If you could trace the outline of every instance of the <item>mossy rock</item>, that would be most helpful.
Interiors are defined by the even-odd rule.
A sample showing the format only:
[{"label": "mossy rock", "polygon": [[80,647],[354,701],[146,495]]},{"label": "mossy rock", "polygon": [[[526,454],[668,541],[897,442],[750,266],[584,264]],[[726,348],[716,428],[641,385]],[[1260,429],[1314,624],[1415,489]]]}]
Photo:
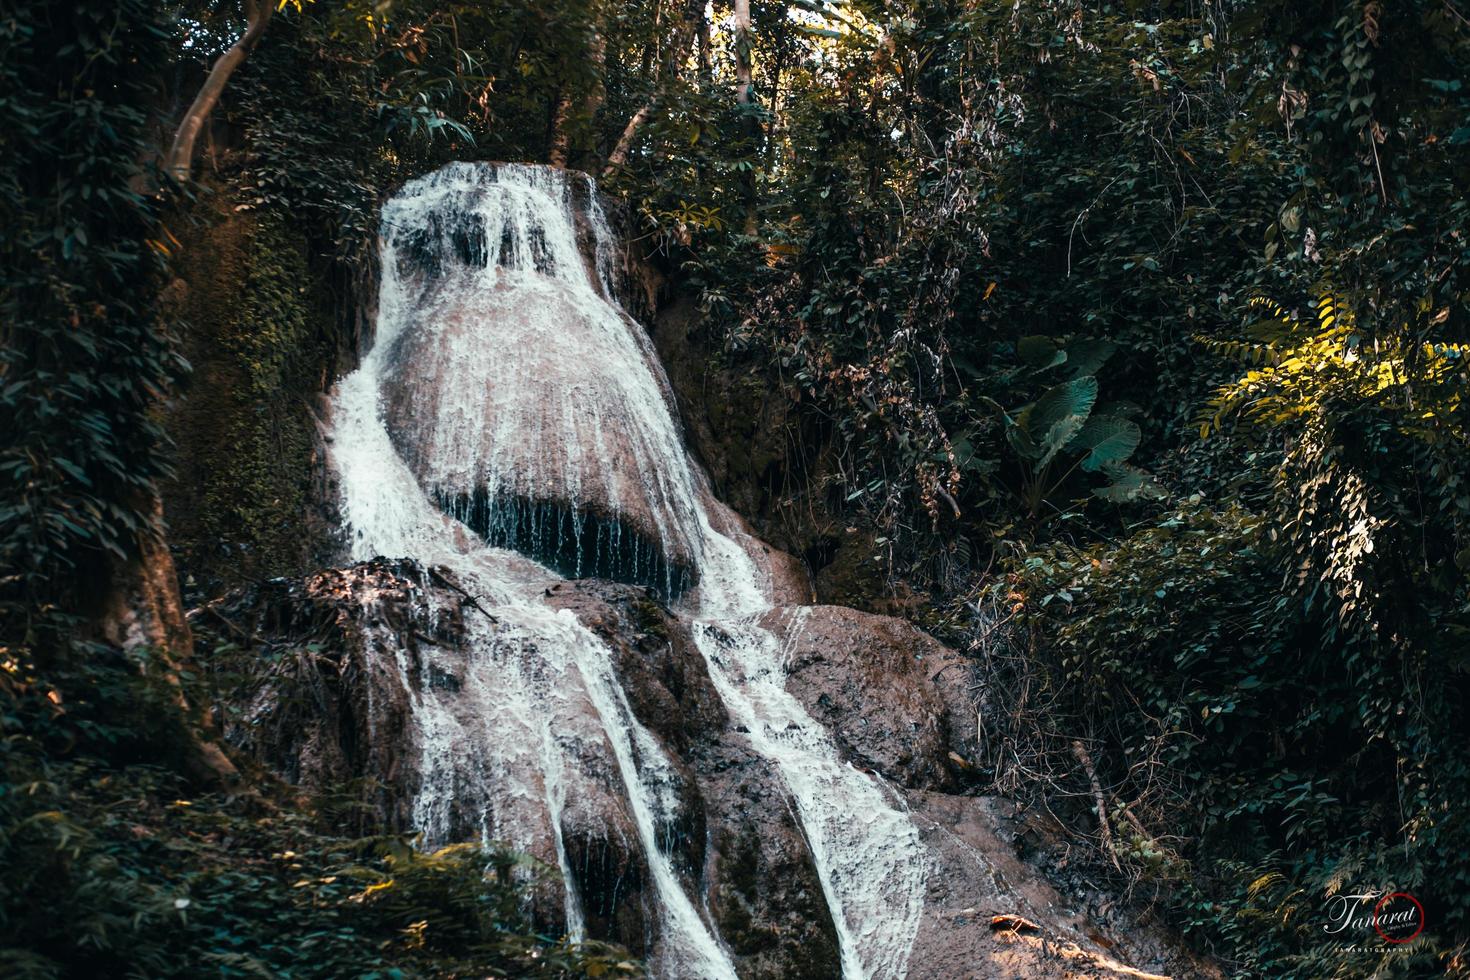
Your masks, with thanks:
[{"label": "mossy rock", "polygon": [[165,420],[175,444],[175,477],[164,489],[173,547],[186,584],[211,592],[260,578],[304,572],[330,545],[323,522],[313,519],[320,460],[314,407],[333,365],[331,301],[308,261],[308,244],[281,214],[229,212],[220,194],[207,212],[186,229],[176,263],[179,279],[169,293],[183,325],[185,354],[193,366],[193,377]]}]

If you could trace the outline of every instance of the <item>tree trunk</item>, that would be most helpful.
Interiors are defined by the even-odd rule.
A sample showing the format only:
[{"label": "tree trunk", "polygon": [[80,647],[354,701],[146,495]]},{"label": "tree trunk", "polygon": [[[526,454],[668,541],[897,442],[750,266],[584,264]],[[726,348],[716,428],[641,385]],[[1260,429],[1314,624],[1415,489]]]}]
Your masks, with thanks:
[{"label": "tree trunk", "polygon": [[608,177],[623,166],[639,131],[660,107],[667,95],[667,90],[677,77],[679,67],[685,58],[704,15],[704,3],[700,0],[687,0],[678,33],[672,42],[668,59],[660,68],[653,95],[637,111],[625,127],[603,171],[603,177]]},{"label": "tree trunk", "polygon": [[630,119],[608,159],[603,171],[603,177],[608,177],[624,165],[634,139],[641,128],[653,114],[657,107],[660,94],[656,92]]},{"label": "tree trunk", "polygon": [[193,658],[193,637],[183,611],[176,570],[163,533],[162,500],[155,496],[151,503],[150,526],[138,534],[138,555],[112,565],[109,585],[95,619],[103,640],[128,652],[142,653],[156,666],[163,681],[169,687],[190,732],[190,743],[183,748],[188,774],[205,785],[230,788],[237,782],[239,773],[215,739],[212,724],[204,714],[188,703],[180,676],[180,666]]},{"label": "tree trunk", "polygon": [[752,85],[751,46],[750,41],[751,23],[750,0],[734,0],[734,48],[737,84],[737,102],[743,106],[750,104]]},{"label": "tree trunk", "polygon": [[181,121],[165,161],[165,167],[175,180],[183,182],[188,180],[191,173],[195,144],[205,122],[216,105],[229,79],[259,42],[276,8],[273,0],[244,0],[247,28],[243,35],[216,61],[197,95]]},{"label": "tree trunk", "polygon": [[[595,79],[585,98],[581,113],[587,122],[591,145],[586,148],[589,156],[596,157],[602,147],[597,135],[598,129],[596,122],[605,98],[606,56],[606,39],[600,29],[595,35],[591,47],[591,55],[594,71]],[[590,170],[594,165],[590,163],[583,163]]]},{"label": "tree trunk", "polygon": [[552,136],[548,160],[552,167],[563,169],[567,166],[570,146],[570,137],[569,130],[572,100],[569,92],[564,87],[559,93],[553,110],[552,127]]},{"label": "tree trunk", "polygon": [[752,105],[753,79],[751,56],[751,21],[750,0],[734,0],[734,46],[737,86],[737,97],[746,153],[751,163],[751,169],[746,171],[742,180],[745,202],[744,234],[754,237],[757,231],[756,196],[754,163],[756,150],[757,125]]},{"label": "tree trunk", "polygon": [[707,94],[713,87],[713,78],[711,25],[708,18],[701,17],[699,25],[698,36],[698,79],[701,93]]}]

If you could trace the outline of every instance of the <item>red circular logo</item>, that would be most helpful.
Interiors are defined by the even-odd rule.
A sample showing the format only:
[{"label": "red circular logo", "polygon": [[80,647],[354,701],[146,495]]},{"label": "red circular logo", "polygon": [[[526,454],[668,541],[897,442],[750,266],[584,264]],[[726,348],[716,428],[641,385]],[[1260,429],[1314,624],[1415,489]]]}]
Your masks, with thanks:
[{"label": "red circular logo", "polygon": [[[1423,932],[1425,921],[1425,913],[1422,904],[1407,892],[1393,892],[1385,895],[1375,904],[1372,917],[1374,929],[1385,942],[1396,944],[1407,944]],[[1412,928],[1412,932],[1405,936],[1402,932]]]}]

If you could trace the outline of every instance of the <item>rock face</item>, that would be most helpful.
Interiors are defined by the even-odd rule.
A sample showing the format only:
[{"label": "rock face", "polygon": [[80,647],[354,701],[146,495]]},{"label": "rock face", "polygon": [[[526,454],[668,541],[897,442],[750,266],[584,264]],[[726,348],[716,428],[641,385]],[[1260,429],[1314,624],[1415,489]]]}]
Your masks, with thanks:
[{"label": "rock face", "polygon": [[[303,789],[319,795],[355,785],[373,817],[357,830],[406,832],[416,828],[411,804],[424,773],[411,702],[428,697],[479,705],[466,691],[464,618],[484,615],[446,569],[426,569],[414,562],[377,560],[296,580],[277,579],[233,594],[194,612],[196,620],[224,622],[234,637],[249,637],[257,671],[241,698],[242,710],[226,731],[230,742]],[[839,960],[831,923],[808,850],[779,776],[735,734],[685,625],[643,588],[590,580],[552,585],[548,604],[572,613],[608,643],[633,712],[662,741],[675,765],[678,814],[663,827],[664,843],[690,888],[704,894],[713,917],[748,977],[831,977]],[[561,813],[561,833],[588,934],[647,952],[650,936],[646,862],[619,793],[584,795]],[[553,933],[568,929],[561,894],[538,895],[537,924]],[[475,839],[474,795],[466,794],[464,815],[451,820],[450,839]],[[548,846],[532,856],[551,866],[558,862]],[[448,617],[428,615],[435,607],[454,611]]]},{"label": "rock face", "polygon": [[269,766],[290,782],[321,794],[359,780],[364,821],[355,829],[407,829],[413,776],[402,764],[410,726],[410,687],[380,657],[378,636],[399,636],[410,659],[416,663],[421,642],[452,643],[459,630],[453,622],[430,623],[414,599],[425,586],[423,569],[408,561],[383,562],[321,572],[305,579],[273,579],[236,592],[189,614],[195,625],[216,632],[223,623],[231,640],[248,645],[247,683],[224,728],[228,741]]},{"label": "rock face", "polygon": [[[521,838],[524,850],[547,867],[571,866],[589,932],[645,953],[649,937],[646,861],[623,795],[617,788],[610,748],[596,738],[595,709],[584,697],[568,696],[555,723],[576,742],[576,769],[566,777],[572,791],[553,814],[542,796],[526,793],[496,794],[499,782],[536,778],[536,770],[522,766],[516,749],[540,746],[499,746],[485,735],[496,719],[485,717],[484,685],[504,680],[477,652],[469,622],[489,614],[445,569],[427,569],[416,562],[377,560],[296,580],[276,579],[231,595],[195,612],[195,618],[227,623],[234,637],[248,637],[260,657],[238,714],[225,730],[230,741],[314,796],[352,792],[361,803],[359,833],[428,831],[432,843],[508,837],[519,826],[547,830]],[[486,756],[482,772],[471,766],[450,769],[459,781],[446,793],[435,795],[442,809],[427,814],[422,807],[426,782],[441,778],[447,761],[437,756],[434,726],[458,725],[463,749]],[[563,889],[550,881],[536,896],[537,927],[560,934],[571,927]]]},{"label": "rock face", "polygon": [[947,648],[903,621],[836,606],[783,607],[770,612],[766,625],[782,639],[787,655],[787,687],[833,735],[845,758],[861,768],[873,770],[905,786],[927,789],[953,789],[956,785],[950,751],[966,756],[975,730],[967,723],[970,713],[962,687],[969,677],[969,665]]},{"label": "rock face", "polygon": [[[1129,976],[1114,956],[1178,976],[1209,975],[1202,967],[1170,960],[1169,948],[1146,929],[1127,934],[1076,913],[1036,869],[1017,858],[1014,840],[1025,826],[1005,802],[950,794],[958,780],[948,753],[967,754],[973,737],[964,659],[902,621],[832,606],[786,606],[767,617],[786,650],[786,685],[832,733],[849,763],[880,776],[904,800],[932,860],[923,916],[907,967],[912,978]],[[306,791],[329,794],[351,785],[372,816],[357,831],[414,830],[412,801],[423,772],[411,702],[428,696],[453,702],[469,681],[464,622],[485,614],[448,569],[427,569],[415,562],[377,560],[296,580],[274,579],[195,610],[192,617],[247,641],[257,670],[226,733],[231,742]],[[834,926],[788,790],[772,765],[754,753],[720,701],[685,621],[645,588],[596,580],[549,583],[547,604],[570,613],[607,643],[631,709],[663,745],[676,770],[678,813],[662,830],[680,876],[704,902],[743,978],[824,978],[841,976]],[[647,866],[625,805],[607,777],[602,789],[562,811],[561,828],[588,935],[649,951],[653,917]],[[538,925],[555,933],[568,927],[563,896],[553,882],[535,897]],[[462,814],[449,820],[455,840],[480,837],[471,793]],[[996,915],[1018,915],[1039,928],[1014,932],[990,928]],[[535,857],[555,866],[549,840]]]},{"label": "rock face", "polygon": [[[686,532],[694,518],[669,473],[649,470],[641,463],[676,450],[659,428],[636,424],[642,415],[625,409],[640,400],[671,398],[666,385],[647,387],[627,369],[649,355],[642,330],[628,330],[619,307],[605,300],[610,287],[599,267],[598,238],[586,225],[602,221],[587,184],[536,168],[461,169],[448,168],[395,203],[419,221],[397,235],[394,271],[414,304],[414,328],[381,339],[389,347],[383,381],[383,416],[396,449],[434,501],[495,545],[528,553],[571,576],[592,575],[651,585],[672,596],[692,584],[694,544]],[[546,214],[545,202],[583,198],[566,212]]]}]

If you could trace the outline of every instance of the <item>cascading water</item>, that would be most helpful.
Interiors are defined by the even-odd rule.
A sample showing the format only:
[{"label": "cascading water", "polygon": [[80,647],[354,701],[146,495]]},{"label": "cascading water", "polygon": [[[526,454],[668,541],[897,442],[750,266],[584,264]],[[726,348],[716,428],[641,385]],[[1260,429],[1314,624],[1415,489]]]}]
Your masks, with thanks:
[{"label": "cascading water", "polygon": [[670,854],[668,827],[677,819],[682,781],[657,737],[638,722],[618,681],[609,647],[568,611],[551,609],[542,598],[557,575],[605,577],[652,587],[684,608],[715,689],[755,752],[773,764],[793,800],[838,937],[844,977],[903,977],[923,907],[927,861],[915,828],[875,780],[842,761],[826,732],[785,689],[785,651],[768,626],[773,615],[791,616],[787,636],[799,631],[802,612],[773,613],[769,571],[734,517],[713,499],[682,445],[665,378],[645,334],[614,300],[607,269],[614,247],[589,179],[538,167],[455,164],[407,186],[384,207],[381,287],[375,345],[335,394],[331,441],[354,558],[405,557],[449,569],[474,597],[477,614],[452,693],[423,685],[412,708],[420,776],[412,816],[430,844],[474,834],[554,856],[564,872],[567,928],[579,936],[585,920],[562,827],[574,809],[621,813],[636,833],[658,908],[654,971],[668,977],[733,977],[735,962],[690,891],[698,887]]}]

